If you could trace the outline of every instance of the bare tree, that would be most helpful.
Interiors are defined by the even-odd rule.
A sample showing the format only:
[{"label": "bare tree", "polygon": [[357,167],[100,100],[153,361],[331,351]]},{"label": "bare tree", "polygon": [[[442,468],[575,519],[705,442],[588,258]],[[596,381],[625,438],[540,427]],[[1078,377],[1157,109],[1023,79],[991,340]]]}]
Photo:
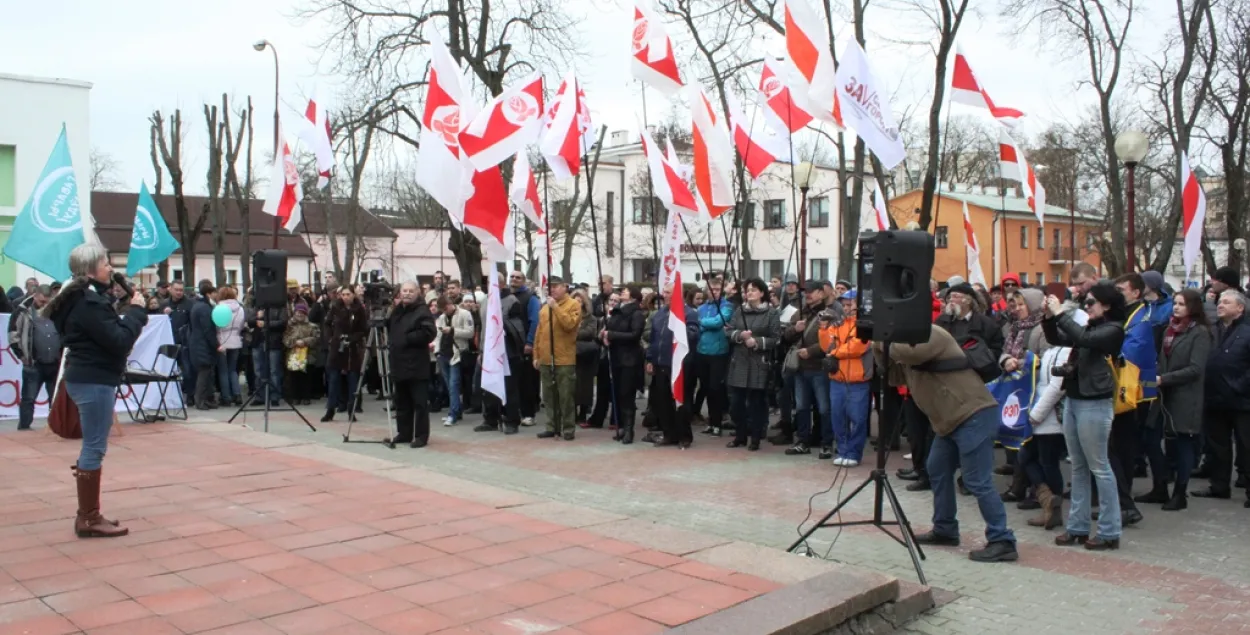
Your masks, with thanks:
[{"label": "bare tree", "polygon": [[[208,154],[207,184],[208,200],[204,203],[202,213],[207,215],[211,224],[214,264],[215,284],[224,284],[226,280],[224,253],[225,221],[224,208],[222,198],[224,190],[223,183],[223,157],[226,135],[224,125],[219,119],[218,106],[205,104],[203,108],[208,135]],[[222,111],[228,111],[227,97],[223,94],[222,103]]]},{"label": "bare tree", "polygon": [[202,211],[193,223],[185,200],[181,152],[183,139],[181,113],[178,109],[167,120],[158,109],[150,118],[153,153],[159,151],[164,168],[168,172],[173,193],[179,238],[182,250],[183,272],[183,280],[192,282],[195,275],[196,241],[208,220],[208,215]]},{"label": "bare tree", "polygon": [[[334,133],[337,140],[336,152],[339,156],[341,171],[346,178],[333,180],[331,185],[340,188],[341,200],[337,202],[333,196],[324,195],[327,239],[329,243],[334,271],[339,280],[352,280],[357,270],[357,252],[362,250],[359,221],[367,167],[374,148],[377,129],[375,122],[367,113],[347,109],[334,119],[344,122],[342,128]],[[336,204],[345,206],[346,210],[343,232],[343,249],[341,253],[333,208]]]},{"label": "bare tree", "polygon": [[[242,276],[242,287],[245,291],[251,287],[250,268],[250,202],[254,194],[254,186],[252,161],[253,139],[253,109],[250,95],[247,99],[247,105],[239,110],[238,115],[239,119],[237,132],[232,131],[230,110],[223,105],[222,122],[224,130],[225,152],[225,186],[230,192],[222,195],[233,199],[240,216],[240,265]],[[243,159],[243,177],[240,183],[238,160],[246,147]]]},{"label": "bare tree", "polygon": [[[151,125],[150,130],[150,158],[154,172],[154,179],[153,200],[159,213],[163,186],[163,173],[161,159],[158,150],[158,135],[156,125]],[[158,263],[158,281],[169,281],[169,269],[168,258]]]},{"label": "bare tree", "polygon": [[112,155],[94,147],[90,154],[90,191],[120,191],[123,186],[118,177],[120,165]]}]

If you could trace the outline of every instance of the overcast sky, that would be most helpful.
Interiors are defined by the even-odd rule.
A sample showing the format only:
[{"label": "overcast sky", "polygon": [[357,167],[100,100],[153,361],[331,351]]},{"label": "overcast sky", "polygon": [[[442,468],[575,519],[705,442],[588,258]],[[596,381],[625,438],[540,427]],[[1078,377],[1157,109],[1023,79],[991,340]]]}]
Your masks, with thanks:
[{"label": "overcast sky", "polygon": [[[273,70],[271,54],[253,51],[252,42],[265,38],[276,44],[281,60],[283,101],[287,110],[299,108],[313,87],[331,107],[344,78],[327,75],[331,61],[319,59],[323,25],[299,23],[293,16],[301,5],[300,0],[214,0],[210,2],[60,0],[53,2],[12,2],[0,27],[0,72],[91,81],[91,137],[93,147],[112,156],[120,165],[119,176],[128,191],[137,191],[139,180],[153,180],[148,151],[148,117],[156,108],[168,113],[181,107],[186,131],[187,188],[202,192],[206,138],[203,103],[219,103],[223,92],[239,98],[252,95],[257,112],[257,164],[270,147]],[[1073,118],[1093,102],[1093,92],[1076,84],[1087,72],[1082,52],[1059,46],[1040,47],[1034,35],[1014,37],[995,11],[997,2],[982,0],[984,14],[968,18],[959,41],[980,79],[998,103],[1023,109],[1029,116],[1024,131],[1033,135],[1052,120]],[[638,84],[629,80],[627,56],[633,4],[627,0],[568,0],[569,11],[579,15],[590,60],[578,70],[599,124],[634,130],[640,109]],[[870,57],[883,81],[898,90],[894,110],[903,111],[908,100],[921,111],[927,110],[933,57],[922,48],[882,42],[926,38],[925,26],[918,17],[875,8],[868,15]],[[1173,20],[1165,1],[1149,1],[1150,18],[1140,18],[1139,55],[1152,53],[1162,28]],[[771,31],[758,37],[765,52],[780,53],[782,40]],[[649,96],[653,117],[669,110],[654,91]],[[550,68],[547,78],[558,82],[558,73]],[[957,104],[955,113],[976,112]],[[746,71],[757,81],[758,68]],[[675,35],[681,34],[678,25],[669,26]],[[76,166],[84,179],[87,166]]]}]

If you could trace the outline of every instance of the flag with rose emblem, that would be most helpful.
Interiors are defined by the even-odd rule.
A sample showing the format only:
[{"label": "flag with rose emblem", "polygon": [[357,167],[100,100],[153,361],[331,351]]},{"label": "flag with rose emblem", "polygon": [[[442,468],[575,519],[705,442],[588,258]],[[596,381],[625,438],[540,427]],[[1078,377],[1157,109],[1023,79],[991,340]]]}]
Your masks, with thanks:
[{"label": "flag with rose emblem", "polygon": [[64,123],[59,137],[27,201],[13,223],[9,239],[2,250],[5,256],[50,276],[56,280],[68,280],[71,276],[68,264],[68,257],[73,248],[85,242],[83,220],[79,205],[77,181],[72,166]]},{"label": "flag with rose emblem", "polygon": [[439,35],[435,34],[430,37],[431,56],[425,103],[421,121],[422,125],[415,178],[418,185],[447,211],[453,225],[459,229],[463,224],[465,194],[473,171],[464,159],[458,138],[463,124],[473,117],[475,105],[468,93],[462,71]]},{"label": "flag with rose emblem", "polygon": [[[262,209],[264,213],[276,216],[280,221],[281,227],[290,233],[294,233],[302,219],[302,203],[303,193],[300,178],[289,143],[284,140],[271,168],[268,195]],[[285,140],[280,131],[279,138]]]},{"label": "flag with rose emblem", "polygon": [[156,265],[165,260],[181,246],[169,231],[167,225],[149,192],[144,182],[139,192],[126,270],[128,276],[136,276],[144,268]]},{"label": "flag with rose emblem", "polygon": [[541,75],[535,74],[504,91],[474,117],[459,135],[460,147],[477,171],[484,171],[496,166],[537,140],[542,127],[545,112],[543,92],[543,81]]},{"label": "flag with rose emblem", "polygon": [[502,317],[499,279],[500,275],[492,265],[489,277],[488,296],[482,342],[482,364],[480,385],[483,390],[497,396],[501,403],[507,404],[506,377],[511,373],[506,352],[505,334]]}]

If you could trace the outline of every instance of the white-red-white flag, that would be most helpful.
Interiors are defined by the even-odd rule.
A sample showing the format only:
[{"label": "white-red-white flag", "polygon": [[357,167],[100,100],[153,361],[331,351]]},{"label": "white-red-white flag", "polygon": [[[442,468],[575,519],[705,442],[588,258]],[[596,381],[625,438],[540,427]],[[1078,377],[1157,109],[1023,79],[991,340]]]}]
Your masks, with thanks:
[{"label": "white-red-white flag", "polygon": [[318,100],[315,89],[310,97],[304,113],[306,122],[297,129],[297,135],[314,153],[319,176],[316,188],[321,189],[327,186],[335,166],[335,160],[328,112],[324,103]]},{"label": "white-red-white flag", "polygon": [[588,104],[584,89],[579,85],[577,94],[578,96],[578,109],[577,114],[579,129],[581,136],[581,153],[584,155],[588,154],[590,150],[597,140],[594,129],[590,106]]},{"label": "white-red-white flag", "polygon": [[1012,108],[997,106],[977,79],[968,62],[966,57],[956,44],[954,66],[952,72],[951,89],[951,101],[989,110],[991,115],[1006,125],[1013,126],[1024,116],[1023,112]]},{"label": "white-red-white flag", "polygon": [[540,227],[534,234],[534,260],[538,274],[540,292],[544,297],[548,292],[549,280],[553,264],[553,259],[550,236],[546,230]]},{"label": "white-red-white flag", "polygon": [[1021,173],[1022,155],[1011,138],[1005,130],[1000,130],[999,153],[1000,177],[1005,180],[1021,181]]},{"label": "white-red-white flag", "polygon": [[441,205],[448,213],[453,225],[458,228],[463,225],[464,201],[473,172],[464,157],[460,147],[459,136],[462,129],[472,117],[475,111],[474,105],[464,85],[464,74],[438,35],[430,38],[431,62],[422,121],[415,177],[417,184]]},{"label": "white-red-white flag", "polygon": [[509,190],[509,196],[512,204],[516,206],[523,214],[541,230],[546,227],[541,200],[538,193],[537,184],[526,152],[523,148],[516,156],[513,165],[513,175]]},{"label": "white-red-white flag", "polygon": [[828,45],[829,35],[825,19],[816,13],[807,0],[785,0],[784,12],[786,47],[788,57],[803,78],[805,92],[811,103],[810,115],[844,128],[841,106],[836,87],[836,67]]},{"label": "white-red-white flag", "polygon": [[672,162],[673,157],[666,158],[657,147],[649,132],[644,129],[641,136],[650,175],[653,193],[673,216],[682,213],[694,215],[698,213],[698,206],[687,184],[680,165]]},{"label": "white-red-white flag", "polygon": [[875,181],[876,186],[872,193],[873,211],[874,221],[872,226],[862,228],[862,230],[875,231],[881,232],[889,230],[890,223],[887,205],[884,195],[884,189],[879,181]]},{"label": "white-red-white flag", "polygon": [[684,398],[684,360],[689,350],[689,343],[686,328],[686,315],[680,270],[679,266],[674,279],[672,290],[669,296],[669,328],[672,332],[673,340],[671,375],[671,382],[673,398],[677,405],[682,405]]},{"label": "white-red-white flag", "polygon": [[263,208],[264,213],[278,217],[282,228],[289,232],[294,233],[302,218],[301,202],[303,197],[301,182],[290,145],[280,133],[279,137],[282,141],[281,149],[272,166],[269,184],[269,189]]},{"label": "white-red-white flag", "polygon": [[757,181],[767,169],[780,158],[789,158],[788,148],[784,140],[763,132],[752,134],[741,106],[732,92],[726,92],[726,99],[729,109],[728,116],[734,143],[746,169]]},{"label": "white-red-white flag", "polygon": [[713,108],[704,91],[698,84],[692,84],[688,89],[692,114],[695,196],[699,214],[705,220],[714,220],[730,209],[734,204],[732,185],[734,170],[733,148],[728,136],[718,125]]},{"label": "white-red-white flag", "polygon": [[679,214],[669,212],[662,244],[660,270],[658,276],[658,282],[661,292],[673,285],[680,267],[680,249],[683,242],[681,238],[681,218]]},{"label": "white-red-white flag", "polygon": [[495,267],[491,267],[489,276],[488,297],[482,340],[482,359],[481,388],[497,396],[506,405],[506,378],[511,371],[507,359],[505,335],[501,305],[499,275]]},{"label": "white-red-white flag", "polygon": [[493,166],[483,171],[475,172],[472,178],[472,191],[465,201],[464,214],[464,226],[482,242],[482,251],[485,259],[494,262],[507,262],[515,256],[515,243],[514,226],[508,198],[501,171],[498,166]]},{"label": "white-red-white flag", "polygon": [[968,205],[966,200],[963,204],[963,221],[965,233],[965,240],[966,262],[968,275],[967,283],[986,285],[986,279],[979,260],[980,248],[970,218]]},{"label": "white-red-white flag", "polygon": [[1044,218],[1046,205],[1045,190],[1037,175],[1033,165],[1028,162],[1023,151],[1008,133],[1005,127],[1000,132],[1000,166],[1002,178],[1016,180],[1021,183],[1024,196],[1030,209],[1035,215],[1040,225],[1044,225]]},{"label": "white-red-white flag", "polygon": [[552,102],[548,111],[543,132],[539,142],[539,148],[551,170],[553,177],[558,181],[565,181],[578,175],[583,151],[581,104],[580,96],[582,92],[573,73],[569,72],[561,84],[555,98]]},{"label": "white-red-white flag", "polygon": [[536,141],[541,130],[544,112],[543,81],[541,75],[535,74],[510,87],[494,99],[463,128],[459,136],[460,145],[471,164],[480,171],[496,166],[528,145]]},{"label": "white-red-white flag", "polygon": [[675,96],[684,85],[677,64],[671,39],[661,20],[654,13],[648,5],[647,0],[636,0],[632,33],[631,62],[631,69],[633,76],[669,97]]},{"label": "white-red-white flag", "polygon": [[1184,238],[1183,261],[1186,271],[1186,278],[1188,281],[1199,256],[1205,221],[1207,203],[1205,193],[1197,176],[1190,165],[1186,151],[1181,153],[1181,191],[1183,231]]},{"label": "white-red-white flag", "polygon": [[692,176],[692,169],[690,165],[682,164],[673,144],[671,136],[665,138],[666,148],[665,158],[667,162],[675,171],[680,176],[681,180],[688,183]]},{"label": "white-red-white flag", "polygon": [[797,93],[791,89],[786,68],[766,59],[763,64],[763,68],[758,88],[765,104],[765,116],[769,123],[778,130],[786,130],[791,134],[803,129],[814,119],[811,114],[800,106],[800,102],[796,98]]}]

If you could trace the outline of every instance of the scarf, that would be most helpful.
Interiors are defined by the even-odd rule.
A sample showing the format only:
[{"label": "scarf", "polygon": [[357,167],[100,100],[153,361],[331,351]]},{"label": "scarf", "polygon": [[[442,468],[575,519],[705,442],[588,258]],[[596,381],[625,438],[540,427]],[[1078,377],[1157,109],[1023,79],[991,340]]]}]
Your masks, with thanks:
[{"label": "scarf", "polygon": [[1028,334],[1040,323],[1043,317],[1043,312],[1039,311],[1030,314],[1025,318],[1012,322],[1007,340],[1004,347],[1004,354],[1016,359],[1022,359],[1026,351]]},{"label": "scarf", "polygon": [[1174,339],[1178,336],[1184,333],[1193,327],[1193,321],[1187,316],[1183,318],[1172,317],[1165,332],[1163,340],[1163,350],[1165,355],[1170,355]]}]

